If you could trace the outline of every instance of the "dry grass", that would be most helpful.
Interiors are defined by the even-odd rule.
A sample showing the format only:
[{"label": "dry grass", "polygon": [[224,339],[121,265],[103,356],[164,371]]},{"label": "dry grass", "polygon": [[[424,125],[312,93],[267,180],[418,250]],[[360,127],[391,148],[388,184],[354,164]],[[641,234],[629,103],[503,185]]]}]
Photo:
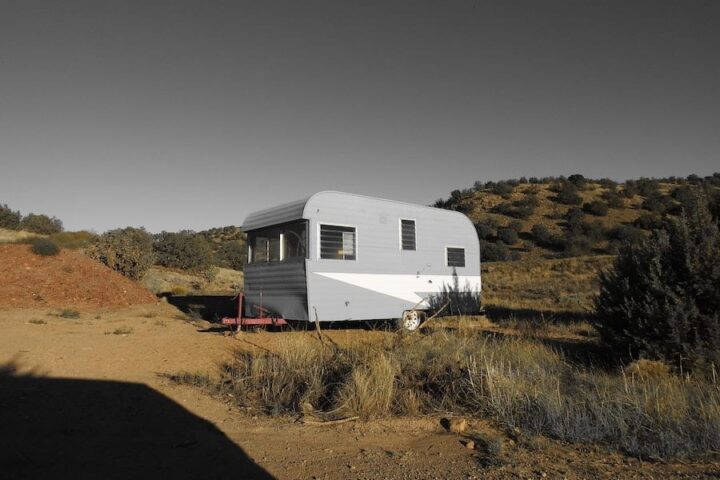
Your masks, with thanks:
[{"label": "dry grass", "polygon": [[610,267],[615,256],[592,256],[550,260],[529,260],[518,262],[501,262],[487,263],[483,265],[483,302],[487,307],[505,310],[509,313],[515,312],[534,311],[550,317],[554,315],[585,314],[591,310],[593,298],[598,292],[597,274],[600,270]]},{"label": "dry grass", "polygon": [[231,393],[241,405],[260,408],[270,414],[315,411],[331,418],[355,415],[366,418],[441,412],[472,415],[491,419],[499,426],[574,442],[597,442],[616,447],[630,454],[646,458],[691,457],[720,449],[720,389],[718,385],[689,377],[636,375],[590,369],[571,362],[556,350],[527,338],[463,333],[436,332],[427,335],[389,336],[379,343],[342,347],[323,345],[308,336],[290,334],[282,337],[276,351],[240,352],[233,362],[225,365],[221,380],[183,373],[173,376],[176,381],[201,385],[223,394]]},{"label": "dry grass", "polygon": [[145,274],[141,280],[141,284],[156,294],[169,292],[175,295],[198,294],[235,294],[242,288],[244,276],[242,272],[225,268],[213,267],[209,275],[197,274],[185,271],[175,270],[157,266],[153,266]]},{"label": "dry grass", "polygon": [[29,241],[34,238],[40,238],[45,236],[41,235],[30,232],[12,230],[0,228],[0,244],[5,243],[12,243],[25,242]]}]

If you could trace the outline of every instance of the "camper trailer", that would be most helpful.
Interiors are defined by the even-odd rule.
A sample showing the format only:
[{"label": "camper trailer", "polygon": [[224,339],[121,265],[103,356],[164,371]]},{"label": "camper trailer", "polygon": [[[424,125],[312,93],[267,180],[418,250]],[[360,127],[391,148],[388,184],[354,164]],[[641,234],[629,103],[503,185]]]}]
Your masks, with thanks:
[{"label": "camper trailer", "polygon": [[307,321],[349,321],[383,319],[396,319],[399,327],[412,330],[420,325],[434,295],[454,285],[479,294],[481,287],[479,242],[473,225],[464,214],[447,210],[348,193],[324,191],[302,200],[259,211],[249,215],[242,226],[248,237],[248,262],[245,269],[244,315],[251,317],[259,312],[286,320]]}]

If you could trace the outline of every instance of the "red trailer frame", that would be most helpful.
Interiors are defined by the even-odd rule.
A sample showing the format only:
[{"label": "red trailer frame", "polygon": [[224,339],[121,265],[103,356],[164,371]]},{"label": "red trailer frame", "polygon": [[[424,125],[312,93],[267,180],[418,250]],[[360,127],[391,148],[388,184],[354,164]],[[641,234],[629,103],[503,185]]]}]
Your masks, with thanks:
[{"label": "red trailer frame", "polygon": [[251,326],[272,325],[274,326],[287,325],[287,322],[281,317],[272,315],[269,311],[261,306],[253,305],[253,309],[258,312],[258,315],[253,317],[244,317],[245,305],[244,293],[240,293],[238,296],[238,312],[237,317],[223,317],[221,321],[222,324],[237,328],[241,328],[243,326]]}]

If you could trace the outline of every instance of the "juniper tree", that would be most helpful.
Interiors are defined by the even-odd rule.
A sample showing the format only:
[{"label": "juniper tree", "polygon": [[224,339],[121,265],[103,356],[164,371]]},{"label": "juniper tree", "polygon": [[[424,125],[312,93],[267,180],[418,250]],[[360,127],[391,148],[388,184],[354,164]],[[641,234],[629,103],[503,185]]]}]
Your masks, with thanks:
[{"label": "juniper tree", "polygon": [[649,238],[638,245],[629,243],[622,246],[612,269],[600,274],[600,292],[596,299],[594,321],[604,341],[625,357],[644,357],[664,360],[676,366],[703,368],[720,361],[720,232],[709,211],[706,198],[697,194],[677,219],[666,219],[661,228],[653,231]]}]

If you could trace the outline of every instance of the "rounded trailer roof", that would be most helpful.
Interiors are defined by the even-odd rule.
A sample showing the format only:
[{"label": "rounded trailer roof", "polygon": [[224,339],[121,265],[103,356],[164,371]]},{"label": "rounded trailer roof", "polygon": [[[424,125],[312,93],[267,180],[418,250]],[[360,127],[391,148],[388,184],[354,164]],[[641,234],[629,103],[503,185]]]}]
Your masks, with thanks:
[{"label": "rounded trailer roof", "polygon": [[464,215],[458,212],[405,202],[357,194],[335,191],[321,191],[301,200],[294,201],[254,212],[247,216],[242,226],[243,231],[249,231],[302,219],[308,218],[305,213],[306,206],[313,200],[317,201],[323,196],[345,196],[411,206],[417,208],[424,208],[436,211],[441,210],[450,214],[459,215],[467,219]]}]

